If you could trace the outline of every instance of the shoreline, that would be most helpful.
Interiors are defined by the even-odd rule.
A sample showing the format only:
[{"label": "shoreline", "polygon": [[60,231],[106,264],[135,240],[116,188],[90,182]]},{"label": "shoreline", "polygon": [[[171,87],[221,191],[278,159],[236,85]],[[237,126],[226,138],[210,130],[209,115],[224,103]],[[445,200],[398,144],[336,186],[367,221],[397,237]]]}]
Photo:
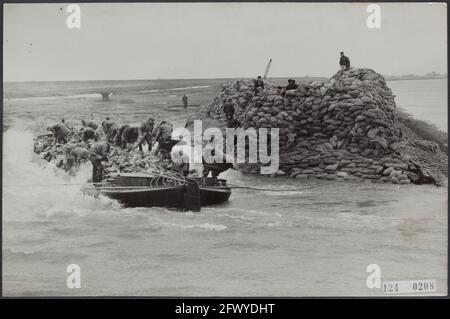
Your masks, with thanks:
[{"label": "shoreline", "polygon": [[397,107],[395,113],[399,124],[406,135],[410,138],[428,140],[434,142],[439,145],[441,149],[444,153],[448,154],[448,134],[446,131],[439,129],[436,125],[425,120],[419,119],[415,117],[405,109],[401,107]]},{"label": "shoreline", "polygon": [[[252,78],[204,78],[200,79],[173,79],[121,80],[101,80],[71,81],[37,81],[15,82],[3,82],[3,102],[18,100],[38,98],[42,99],[53,98],[72,98],[95,95],[101,95],[96,91],[110,90],[116,93],[147,93],[170,90],[182,90],[205,86],[221,85],[231,81],[242,80],[247,80]],[[34,92],[30,94],[11,93],[7,90],[21,90],[20,87],[30,85],[52,85],[56,84],[65,85],[74,84],[76,87],[64,89],[67,93],[56,93],[52,90],[51,92]],[[299,76],[295,77],[271,77],[266,80],[277,85],[281,85],[291,78],[302,82],[304,81],[309,82],[328,79],[327,77],[315,76]],[[389,79],[385,77],[386,82],[408,81],[421,80],[447,80],[447,77],[430,77],[408,78],[403,79],[399,78]],[[196,85],[179,87],[172,87],[178,83],[183,83],[186,82],[196,82]],[[135,83],[135,86],[129,86],[125,85],[115,86],[121,83]],[[77,88],[81,84],[91,84],[91,87],[81,88]],[[157,84],[165,83],[170,85],[163,87]],[[150,87],[149,84],[156,84],[155,87]],[[95,87],[95,83],[100,85]],[[8,89],[7,86],[13,86]]]},{"label": "shoreline", "polygon": [[395,81],[404,81],[421,80],[434,80],[443,79],[447,80],[449,78],[448,77],[443,77],[445,76],[441,77],[426,77],[408,78],[394,78],[390,79],[385,77],[386,82]]}]

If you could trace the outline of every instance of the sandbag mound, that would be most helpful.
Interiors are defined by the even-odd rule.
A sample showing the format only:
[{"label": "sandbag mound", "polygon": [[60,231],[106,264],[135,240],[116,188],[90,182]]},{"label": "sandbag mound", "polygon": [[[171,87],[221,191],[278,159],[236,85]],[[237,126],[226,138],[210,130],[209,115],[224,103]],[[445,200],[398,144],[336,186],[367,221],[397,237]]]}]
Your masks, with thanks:
[{"label": "sandbag mound", "polygon": [[[447,156],[440,151],[438,145],[435,152],[427,151],[414,144],[405,144],[406,139],[398,127],[394,111],[396,106],[392,92],[386,84],[383,76],[370,69],[364,68],[352,68],[344,72],[340,71],[328,80],[300,83],[297,89],[280,92],[273,84],[266,82],[263,90],[255,91],[252,80],[244,80],[224,85],[221,94],[208,104],[206,112],[209,117],[224,118],[223,107],[225,102],[232,102],[235,108],[235,118],[242,128],[279,128],[280,144],[280,169],[293,177],[304,178],[312,177],[329,179],[346,178],[360,178],[383,182],[406,184],[411,183],[430,183],[441,184],[447,175],[447,170],[437,169],[432,174],[426,164],[435,161],[447,160]],[[244,170],[257,174],[260,168],[256,165],[247,165]],[[410,152],[413,159],[407,157]]]}]

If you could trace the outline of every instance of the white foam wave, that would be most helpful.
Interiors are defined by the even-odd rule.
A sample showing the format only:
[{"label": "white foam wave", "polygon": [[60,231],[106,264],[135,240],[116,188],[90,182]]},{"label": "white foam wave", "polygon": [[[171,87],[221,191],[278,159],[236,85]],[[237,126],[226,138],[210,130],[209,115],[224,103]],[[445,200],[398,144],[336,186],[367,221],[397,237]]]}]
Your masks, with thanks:
[{"label": "white foam wave", "polygon": [[189,229],[198,228],[206,230],[215,231],[222,231],[228,228],[227,227],[226,225],[218,224],[205,223],[199,224],[187,224],[167,223],[162,223],[162,225],[171,227],[175,227],[185,229]]},{"label": "white foam wave", "polygon": [[94,210],[109,210],[113,207],[112,201],[105,199],[98,200],[92,197],[84,196],[81,191],[81,187],[89,177],[91,173],[91,168],[90,164],[85,165],[75,177],[69,175],[54,166],[54,164],[43,161],[33,152],[33,136],[30,132],[16,126],[3,133],[3,217],[5,221],[18,220],[28,220],[43,216],[51,216],[63,214],[86,214]]}]

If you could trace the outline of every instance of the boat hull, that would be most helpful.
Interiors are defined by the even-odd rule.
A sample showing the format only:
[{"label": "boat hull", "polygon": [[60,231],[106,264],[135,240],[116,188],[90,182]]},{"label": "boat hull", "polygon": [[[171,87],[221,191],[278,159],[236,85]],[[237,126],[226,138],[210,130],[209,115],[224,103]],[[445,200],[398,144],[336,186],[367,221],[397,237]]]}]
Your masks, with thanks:
[{"label": "boat hull", "polygon": [[125,207],[181,207],[183,203],[184,190],[184,186],[175,187],[156,189],[151,189],[123,190],[125,191],[103,189],[98,192],[100,194],[109,198],[116,200]]},{"label": "boat hull", "polygon": [[213,205],[228,201],[231,195],[231,189],[228,187],[200,187],[200,200],[201,206],[206,206]]},{"label": "boat hull", "polygon": [[[150,188],[144,187],[138,187],[134,189],[131,187],[108,187],[94,188],[87,192],[96,195],[102,195],[115,200],[125,207],[163,207],[184,208],[186,190],[184,185],[176,185],[178,186],[162,187],[154,187]],[[200,200],[200,205],[205,206],[214,205],[228,201],[231,195],[231,189],[226,186],[199,186]]]}]

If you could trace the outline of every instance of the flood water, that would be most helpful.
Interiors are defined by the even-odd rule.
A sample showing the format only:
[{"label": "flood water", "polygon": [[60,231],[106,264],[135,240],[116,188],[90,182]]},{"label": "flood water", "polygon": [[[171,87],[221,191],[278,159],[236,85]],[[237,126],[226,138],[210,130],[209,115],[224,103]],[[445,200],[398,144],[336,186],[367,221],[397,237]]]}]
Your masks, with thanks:
[{"label": "flood water", "polygon": [[396,96],[396,104],[404,109],[416,118],[426,121],[435,125],[441,130],[448,132],[447,113],[448,100],[447,93],[447,87],[448,83],[447,79],[426,79],[422,80],[389,81],[388,85]]},{"label": "flood water", "polygon": [[[425,279],[437,279],[437,294],[447,294],[447,187],[373,184],[369,182],[347,181],[295,180],[281,177],[244,176],[234,170],[224,173],[230,184],[266,188],[272,191],[234,189],[229,203],[203,209],[200,213],[182,212],[160,208],[122,208],[114,201],[104,198],[97,199],[83,196],[79,189],[90,174],[90,166],[86,165],[77,177],[69,177],[49,164],[43,164],[32,152],[32,137],[43,123],[60,115],[85,116],[92,111],[130,116],[118,102],[107,104],[85,100],[70,99],[57,102],[41,100],[32,104],[28,101],[11,101],[5,104],[5,120],[12,124],[3,137],[3,294],[9,296],[86,295],[220,296],[287,296],[382,295],[381,289],[369,289],[366,285],[368,264],[379,264],[383,281]],[[66,285],[68,264],[78,264],[81,269],[81,289],[69,289]],[[125,106],[141,113],[140,97],[129,95],[136,102]],[[395,94],[400,97],[403,91],[390,82]],[[178,113],[170,113],[172,118],[186,116]],[[166,101],[165,97],[157,96],[153,101]],[[81,103],[84,107],[74,108],[74,103]]]}]

